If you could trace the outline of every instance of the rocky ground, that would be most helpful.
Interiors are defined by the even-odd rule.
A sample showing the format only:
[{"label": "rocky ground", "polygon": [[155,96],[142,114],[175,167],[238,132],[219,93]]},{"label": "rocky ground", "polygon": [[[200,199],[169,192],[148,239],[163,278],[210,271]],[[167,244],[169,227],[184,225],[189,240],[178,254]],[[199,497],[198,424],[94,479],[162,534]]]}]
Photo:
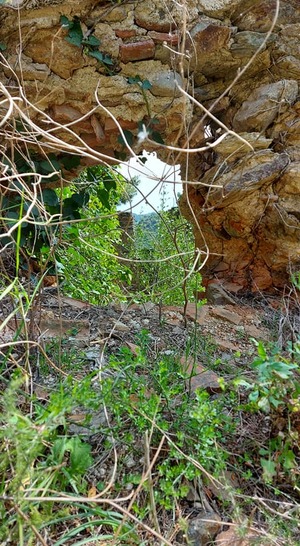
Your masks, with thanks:
[{"label": "rocky ground", "polygon": [[[121,347],[127,347],[133,354],[137,353],[142,334],[147,336],[147,349],[150,362],[162,355],[178,355],[185,368],[193,374],[189,385],[193,392],[198,387],[205,388],[212,397],[220,392],[220,378],[227,382],[242,374],[249,375],[256,350],[253,340],[276,341],[284,345],[292,336],[299,318],[297,314],[292,314],[281,301],[274,298],[251,297],[239,300],[223,295],[218,304],[207,303],[203,305],[189,303],[186,308],[175,306],[161,306],[150,303],[128,305],[122,302],[102,307],[93,305],[58,294],[54,288],[44,290],[27,321],[27,328],[45,349],[58,340],[66,347],[74,349],[74,368],[52,359],[46,372],[37,366],[33,369],[33,390],[39,400],[46,401],[62,375],[71,375],[79,379],[96,370],[105,374],[107,369],[110,355],[118,354]],[[217,536],[214,545],[250,546],[256,536],[255,528],[251,528],[243,541],[239,541],[230,522],[225,526],[214,499],[220,494],[211,484],[204,493],[191,488],[183,510],[189,517],[189,536],[192,544],[202,546],[210,543],[211,536]],[[71,433],[84,435],[91,440],[103,419],[103,414],[95,414],[87,429],[83,423],[85,415],[80,408],[69,417]],[[268,434],[270,426],[265,418],[260,421],[256,416],[243,422],[240,437],[241,446],[235,446],[236,450],[243,449],[243,438]],[[19,320],[9,322],[1,332],[0,343],[9,343],[13,338]],[[95,465],[90,478],[91,482],[111,474],[110,463]],[[10,303],[2,303],[1,313],[4,319],[9,314]],[[233,487],[241,487],[234,473],[227,477]],[[186,544],[180,532],[171,544],[178,545]],[[18,358],[17,350],[12,356],[12,361]]]}]

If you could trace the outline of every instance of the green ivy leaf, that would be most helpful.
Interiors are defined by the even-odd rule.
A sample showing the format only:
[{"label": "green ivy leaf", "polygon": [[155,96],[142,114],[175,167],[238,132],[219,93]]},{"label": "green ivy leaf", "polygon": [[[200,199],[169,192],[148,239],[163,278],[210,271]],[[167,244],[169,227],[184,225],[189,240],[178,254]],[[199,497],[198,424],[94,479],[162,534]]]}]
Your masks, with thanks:
[{"label": "green ivy leaf", "polygon": [[92,35],[91,35],[86,38],[83,39],[82,42],[84,45],[88,45],[93,47],[97,47],[99,46],[101,42],[96,36]]},{"label": "green ivy leaf", "polygon": [[[132,145],[134,141],[134,136],[132,132],[126,129],[124,129],[123,132],[126,140],[130,147]],[[126,146],[125,142],[122,135],[119,135],[117,141],[124,146]]]},{"label": "green ivy leaf", "polygon": [[89,199],[89,195],[84,191],[80,191],[82,192],[75,193],[71,196],[70,201],[71,202],[75,204],[77,208],[81,208],[84,205],[88,203]]},{"label": "green ivy leaf", "polygon": [[44,204],[51,206],[56,206],[59,204],[59,200],[57,195],[55,191],[52,189],[44,189],[42,192]]},{"label": "green ivy leaf", "polygon": [[145,80],[141,82],[143,83],[142,84],[141,86],[143,90],[149,90],[152,86],[152,84],[148,81],[150,80]]},{"label": "green ivy leaf", "polygon": [[42,171],[42,174],[46,174],[51,173],[55,171],[60,171],[61,168],[59,163],[58,161],[53,159],[52,161],[51,159],[51,164],[49,161],[45,160],[41,161],[36,163],[36,166],[39,173],[41,168]]},{"label": "green ivy leaf", "polygon": [[164,144],[164,141],[161,135],[158,131],[152,131],[150,135],[150,138],[156,142],[160,144]]},{"label": "green ivy leaf", "polygon": [[73,155],[69,154],[60,158],[60,161],[64,168],[69,171],[78,167],[80,163],[80,157],[76,155]]},{"label": "green ivy leaf", "polygon": [[103,62],[103,57],[104,59],[103,53],[99,51],[89,51],[88,54],[90,56],[97,59],[99,62]]},{"label": "green ivy leaf", "polygon": [[72,31],[70,31],[70,35],[65,38],[69,43],[78,47],[81,47],[82,43],[82,37],[76,32],[71,34]]},{"label": "green ivy leaf", "polygon": [[116,181],[112,178],[104,178],[103,180],[103,184],[107,192],[108,190],[108,192],[112,189],[116,189],[117,187]]},{"label": "green ivy leaf", "polygon": [[113,65],[114,63],[110,56],[108,55],[104,55],[102,52],[98,51],[89,51],[88,54],[90,56],[97,59],[98,61],[107,65]]},{"label": "green ivy leaf", "polygon": [[61,15],[60,20],[60,22],[61,26],[69,28],[72,23],[71,24],[71,20],[70,22],[67,16]]},{"label": "green ivy leaf", "polygon": [[130,84],[137,84],[142,83],[142,81],[140,77],[140,76],[136,75],[138,76],[133,77],[129,77],[127,78],[127,82]]},{"label": "green ivy leaf", "polygon": [[97,190],[97,195],[100,201],[104,208],[109,209],[110,209],[109,194],[110,193],[105,190],[101,188]]}]

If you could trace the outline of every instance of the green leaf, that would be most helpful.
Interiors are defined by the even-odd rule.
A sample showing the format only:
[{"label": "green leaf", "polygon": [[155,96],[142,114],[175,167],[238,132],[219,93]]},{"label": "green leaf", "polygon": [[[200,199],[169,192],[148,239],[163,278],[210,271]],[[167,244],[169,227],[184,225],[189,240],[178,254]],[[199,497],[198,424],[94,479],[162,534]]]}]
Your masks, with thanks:
[{"label": "green leaf", "polygon": [[76,32],[71,34],[71,30],[70,33],[70,35],[65,38],[69,43],[78,47],[81,47],[82,43],[82,37]]},{"label": "green leaf", "polygon": [[142,84],[141,86],[143,90],[147,90],[151,89],[152,85],[149,80],[144,80],[143,79]]},{"label": "green leaf", "polygon": [[70,452],[70,464],[69,469],[71,474],[75,477],[79,475],[83,475],[86,471],[93,463],[93,459],[91,455],[91,446],[88,444],[81,441],[79,437],[75,437],[68,441],[68,448]]},{"label": "green leaf", "polygon": [[44,204],[51,206],[56,206],[59,204],[59,200],[56,193],[53,189],[44,189],[42,192]]},{"label": "green leaf", "polygon": [[161,135],[158,131],[152,131],[150,135],[150,138],[156,142],[160,144],[164,144],[164,141]]},{"label": "green leaf", "polygon": [[64,156],[60,158],[61,163],[65,169],[69,171],[70,170],[77,168],[79,165],[81,160],[79,156],[75,155],[67,154],[69,155]]},{"label": "green leaf", "polygon": [[50,161],[44,160],[36,163],[36,166],[39,173],[40,168],[43,172],[42,174],[46,174],[51,173],[55,171],[60,171],[61,168],[59,163],[58,161],[53,159],[50,164]]},{"label": "green leaf", "polygon": [[262,459],[261,457],[260,461],[263,469],[263,478],[266,483],[271,483],[276,475],[276,466],[274,462],[269,459]]},{"label": "green leaf", "polygon": [[9,212],[5,220],[6,220],[6,223],[13,224],[15,224],[19,219],[19,213],[11,211],[12,212]]},{"label": "green leaf", "polygon": [[65,27],[69,28],[71,23],[71,21],[69,21],[68,17],[67,17],[63,15],[61,15],[60,20],[60,24],[64,27]]},{"label": "green leaf", "polygon": [[259,356],[264,359],[267,359],[267,354],[262,342],[260,340],[257,345],[257,351]]},{"label": "green leaf", "polygon": [[88,203],[89,199],[89,195],[84,191],[80,191],[82,192],[75,193],[68,199],[70,199],[69,203],[74,203],[74,208],[81,208],[83,205]]},{"label": "green leaf", "polygon": [[283,468],[286,470],[289,470],[295,468],[296,466],[295,455],[292,450],[288,450],[284,452]]},{"label": "green leaf", "polygon": [[[124,129],[123,132],[127,142],[130,145],[128,146],[132,146],[132,145],[134,141],[134,136],[132,132],[126,129]],[[122,135],[119,135],[118,138],[118,142],[122,144],[124,146],[126,145]]]},{"label": "green leaf", "polygon": [[88,54],[90,56],[97,59],[99,62],[103,62],[103,57],[104,57],[102,52],[98,51],[89,51]]},{"label": "green leaf", "polygon": [[0,51],[4,51],[8,48],[7,47],[4,43],[0,43]]},{"label": "green leaf", "polygon": [[109,55],[106,55],[99,51],[89,51],[88,54],[90,56],[97,59],[98,61],[107,65],[113,65],[114,63],[114,62]]},{"label": "green leaf", "polygon": [[100,201],[104,208],[109,209],[110,209],[109,194],[105,189],[98,189],[97,191],[97,195]]},{"label": "green leaf", "polygon": [[113,66],[114,65],[114,61],[112,59],[109,55],[105,54],[103,60],[103,62],[107,65]]},{"label": "green leaf", "polygon": [[133,77],[129,77],[127,78],[127,82],[130,84],[138,84],[142,83],[142,81],[140,77],[140,76],[136,75],[138,76]]},{"label": "green leaf", "polygon": [[103,179],[103,184],[105,188],[108,192],[112,189],[116,189],[117,187],[116,181],[112,178],[107,178]]},{"label": "green leaf", "polygon": [[96,36],[92,35],[91,35],[86,38],[83,39],[82,42],[84,45],[88,45],[93,47],[97,47],[99,46],[101,42]]}]

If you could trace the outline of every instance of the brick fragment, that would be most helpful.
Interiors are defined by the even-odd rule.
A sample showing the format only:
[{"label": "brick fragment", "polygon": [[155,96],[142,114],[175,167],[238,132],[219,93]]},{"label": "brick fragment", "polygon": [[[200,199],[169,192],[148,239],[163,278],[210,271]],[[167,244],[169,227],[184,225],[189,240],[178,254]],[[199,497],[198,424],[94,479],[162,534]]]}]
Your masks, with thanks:
[{"label": "brick fragment", "polygon": [[179,42],[179,37],[178,33],[172,33],[174,34],[161,32],[153,31],[149,31],[148,34],[153,40],[155,42],[162,43],[160,42],[165,42],[170,45],[177,45]]},{"label": "brick fragment", "polygon": [[149,39],[141,41],[127,43],[120,45],[120,57],[122,62],[125,63],[153,58],[155,53],[155,45],[153,39]]},{"label": "brick fragment", "polygon": [[127,39],[136,36],[136,31],[133,29],[116,29],[115,32],[116,36],[122,39]]}]

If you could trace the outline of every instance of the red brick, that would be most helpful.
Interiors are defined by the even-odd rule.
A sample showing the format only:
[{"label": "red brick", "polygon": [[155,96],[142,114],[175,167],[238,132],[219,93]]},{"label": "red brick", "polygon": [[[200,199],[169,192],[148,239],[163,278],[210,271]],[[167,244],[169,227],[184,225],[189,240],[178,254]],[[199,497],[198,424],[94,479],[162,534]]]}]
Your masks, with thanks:
[{"label": "red brick", "polygon": [[134,61],[149,59],[153,58],[155,53],[155,45],[153,39],[143,40],[143,41],[127,43],[120,46],[120,55],[121,61],[125,63],[129,62]]},{"label": "red brick", "polygon": [[[119,133],[119,129],[116,124],[112,118],[106,118],[105,121],[105,129],[104,127],[105,132],[114,132]],[[127,120],[119,119],[118,122],[122,128],[123,129],[133,130],[137,128],[137,123],[133,121],[129,120]]]},{"label": "red brick", "polygon": [[123,39],[127,39],[132,37],[136,35],[136,31],[134,29],[128,30],[130,29],[116,29],[115,32],[116,36]]},{"label": "red brick", "polygon": [[155,42],[166,42],[171,45],[177,45],[179,42],[179,36],[176,32],[176,34],[166,33],[154,31],[149,31],[148,34],[154,41]]},{"label": "red brick", "polygon": [[150,21],[141,17],[136,16],[135,19],[135,23],[140,27],[150,31],[155,31],[160,32],[167,33],[172,29],[174,29],[175,25],[174,23],[164,18],[154,21],[155,20]]}]

